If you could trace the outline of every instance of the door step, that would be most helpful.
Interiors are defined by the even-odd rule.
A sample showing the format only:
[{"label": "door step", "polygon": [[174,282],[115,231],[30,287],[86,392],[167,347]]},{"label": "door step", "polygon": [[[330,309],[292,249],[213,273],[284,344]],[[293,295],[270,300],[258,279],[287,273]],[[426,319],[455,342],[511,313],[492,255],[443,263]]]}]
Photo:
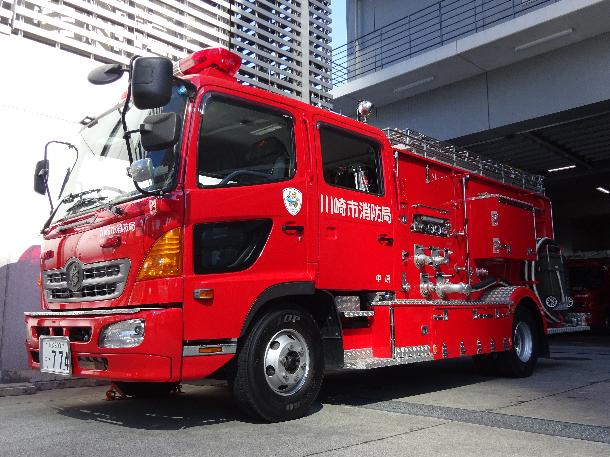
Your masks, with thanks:
[{"label": "door step", "polygon": [[390,358],[378,358],[373,356],[373,352],[371,348],[361,349],[344,350],[344,369],[368,369],[389,366],[401,365],[419,362],[434,360],[433,356],[428,345],[419,346],[397,347],[394,351],[394,357]]}]

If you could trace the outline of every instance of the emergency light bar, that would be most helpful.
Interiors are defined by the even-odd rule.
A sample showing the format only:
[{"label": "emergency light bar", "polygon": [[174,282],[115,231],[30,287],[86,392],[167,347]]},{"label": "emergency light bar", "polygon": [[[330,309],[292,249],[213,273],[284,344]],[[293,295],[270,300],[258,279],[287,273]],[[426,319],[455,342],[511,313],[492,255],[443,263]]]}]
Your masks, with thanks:
[{"label": "emergency light bar", "polygon": [[209,48],[203,50],[197,51],[174,64],[174,76],[182,76],[198,74],[202,73],[206,70],[216,70],[224,74],[229,77],[233,77],[239,69],[241,65],[241,58],[236,54],[223,48]]}]

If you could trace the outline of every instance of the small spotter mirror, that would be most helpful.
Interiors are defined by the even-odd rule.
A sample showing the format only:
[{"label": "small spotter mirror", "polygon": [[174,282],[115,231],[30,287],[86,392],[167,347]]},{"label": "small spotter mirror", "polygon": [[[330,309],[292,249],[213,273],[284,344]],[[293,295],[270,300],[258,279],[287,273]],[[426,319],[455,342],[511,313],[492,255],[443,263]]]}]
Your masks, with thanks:
[{"label": "small spotter mirror", "polygon": [[116,81],[121,78],[124,72],[127,71],[123,65],[119,64],[108,64],[97,67],[90,72],[88,76],[88,81],[95,85],[102,85],[109,84]]},{"label": "small spotter mirror", "polygon": [[148,158],[138,160],[134,161],[129,168],[129,174],[134,181],[139,183],[147,181],[154,177],[154,168],[152,159]]}]

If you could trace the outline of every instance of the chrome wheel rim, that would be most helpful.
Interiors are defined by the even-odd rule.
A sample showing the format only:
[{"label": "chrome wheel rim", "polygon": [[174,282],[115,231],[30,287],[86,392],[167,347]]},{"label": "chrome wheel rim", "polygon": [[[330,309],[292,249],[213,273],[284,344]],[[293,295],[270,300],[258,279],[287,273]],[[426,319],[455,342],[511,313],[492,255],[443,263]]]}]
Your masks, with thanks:
[{"label": "chrome wheel rim", "polygon": [[265,378],[269,386],[275,393],[285,396],[291,395],[299,391],[305,383],[309,374],[310,366],[310,352],[306,342],[302,335],[298,332],[292,329],[287,329],[276,333],[269,341],[266,346],[263,369]]},{"label": "chrome wheel rim", "polygon": [[528,324],[522,321],[515,326],[513,341],[514,341],[514,349],[516,354],[520,361],[525,363],[530,360],[533,352],[533,338],[531,330]]}]

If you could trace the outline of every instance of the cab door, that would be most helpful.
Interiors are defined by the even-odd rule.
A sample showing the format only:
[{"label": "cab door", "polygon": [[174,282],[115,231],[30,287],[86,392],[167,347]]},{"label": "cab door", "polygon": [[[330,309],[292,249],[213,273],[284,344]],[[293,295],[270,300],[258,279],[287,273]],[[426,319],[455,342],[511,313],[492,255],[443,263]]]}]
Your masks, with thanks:
[{"label": "cab door", "polygon": [[[195,120],[186,170],[185,229],[184,340],[204,340],[234,338],[238,336],[250,307],[265,290],[277,284],[313,281],[314,273],[308,271],[307,257],[316,236],[309,221],[311,214],[311,199],[307,197],[307,178],[310,166],[301,114],[291,106],[274,100],[272,95],[267,99],[252,96],[242,91],[210,88],[199,102],[199,112]],[[197,298],[197,292],[202,289],[208,290],[206,298]]]},{"label": "cab door", "polygon": [[398,262],[395,252],[394,234],[395,202],[392,166],[392,150],[380,131],[364,127],[358,131],[331,118],[320,117],[316,118],[315,141],[316,172],[318,185],[319,239],[319,273],[318,288],[339,290],[365,290],[378,291],[398,289],[399,281],[396,277],[395,266]]}]

